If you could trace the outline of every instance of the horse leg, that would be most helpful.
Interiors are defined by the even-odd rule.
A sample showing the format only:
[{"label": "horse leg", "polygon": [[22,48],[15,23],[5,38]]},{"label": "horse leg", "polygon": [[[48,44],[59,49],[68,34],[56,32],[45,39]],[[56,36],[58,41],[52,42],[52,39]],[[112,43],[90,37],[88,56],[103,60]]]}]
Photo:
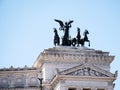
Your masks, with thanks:
[{"label": "horse leg", "polygon": [[54,42],[55,47],[56,46],[56,42]]},{"label": "horse leg", "polygon": [[90,46],[90,40],[88,40],[89,44],[89,48]]},{"label": "horse leg", "polygon": [[80,42],[81,46],[84,46],[85,41],[83,40],[85,39],[81,39]]},{"label": "horse leg", "polygon": [[82,45],[83,47],[84,45],[84,41]]},{"label": "horse leg", "polygon": [[72,42],[72,46],[75,46],[75,42],[73,38]]},{"label": "horse leg", "polygon": [[81,46],[83,47],[84,46],[84,42],[85,41],[81,42]]},{"label": "horse leg", "polygon": [[60,41],[58,37],[58,41],[57,44],[60,45]]},{"label": "horse leg", "polygon": [[79,45],[80,43],[78,41],[77,46],[77,47],[81,46]]},{"label": "horse leg", "polygon": [[80,40],[78,40],[77,43],[77,47],[81,46],[80,45]]},{"label": "horse leg", "polygon": [[86,41],[89,43],[88,45],[90,48],[90,41],[91,40]]}]

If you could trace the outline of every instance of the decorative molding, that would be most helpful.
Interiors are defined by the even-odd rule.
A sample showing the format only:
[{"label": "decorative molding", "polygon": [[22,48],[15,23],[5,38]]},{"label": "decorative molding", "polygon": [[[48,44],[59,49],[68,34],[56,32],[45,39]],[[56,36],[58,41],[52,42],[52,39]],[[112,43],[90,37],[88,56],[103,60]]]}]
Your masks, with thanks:
[{"label": "decorative molding", "polygon": [[68,47],[66,46],[62,47],[58,46],[60,47],[56,47],[48,49],[47,49],[42,52],[41,53],[38,57],[36,61],[33,66],[36,67],[38,67],[42,65],[42,63],[47,62],[68,62],[85,63],[86,61],[93,64],[93,63],[100,64],[108,65],[113,61],[114,57],[115,56],[111,56],[110,57],[109,52],[104,52],[100,50],[88,49],[90,48],[82,47],[78,48]]},{"label": "decorative molding", "polygon": [[33,67],[27,67],[27,65],[25,65],[24,68],[19,68],[21,67],[15,68],[12,66],[9,68],[0,68],[0,71],[19,71],[32,70],[37,70],[37,68]]}]

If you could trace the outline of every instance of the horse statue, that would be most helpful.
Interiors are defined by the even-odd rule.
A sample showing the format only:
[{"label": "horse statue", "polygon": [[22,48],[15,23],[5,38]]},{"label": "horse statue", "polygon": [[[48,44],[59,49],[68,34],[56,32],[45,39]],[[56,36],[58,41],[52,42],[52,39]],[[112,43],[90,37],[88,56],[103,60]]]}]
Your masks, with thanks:
[{"label": "horse statue", "polygon": [[54,43],[55,47],[56,45],[60,45],[60,40],[59,36],[57,32],[57,30],[58,29],[54,28],[53,27],[55,35],[54,36]]},{"label": "horse statue", "polygon": [[78,26],[77,31],[77,36],[76,37],[77,41],[76,39],[77,43],[77,47],[81,46],[80,45],[80,41],[81,37],[80,32],[80,28]]},{"label": "horse statue", "polygon": [[81,38],[79,44],[80,42],[81,46],[85,46],[84,45],[85,42],[89,42],[89,47],[90,45],[90,40],[88,40],[87,34],[89,34],[88,30],[85,30],[83,34],[83,38]]},{"label": "horse statue", "polygon": [[81,38],[80,32],[80,28],[77,28],[77,36],[71,39],[71,44],[72,46],[76,46],[77,43],[77,47],[81,46],[79,45],[84,46],[85,41],[86,42],[89,42],[89,47],[90,45],[90,40],[88,40],[87,34],[89,34],[88,30],[85,30],[83,34],[83,38]]}]

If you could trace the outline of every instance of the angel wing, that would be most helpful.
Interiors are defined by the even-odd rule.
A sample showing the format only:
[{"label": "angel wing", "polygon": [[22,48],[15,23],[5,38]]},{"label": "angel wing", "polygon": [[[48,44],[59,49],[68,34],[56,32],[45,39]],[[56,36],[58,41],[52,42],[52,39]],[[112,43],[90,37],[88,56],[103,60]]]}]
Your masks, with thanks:
[{"label": "angel wing", "polygon": [[59,23],[61,27],[64,27],[64,25],[63,21],[55,19],[54,20]]},{"label": "angel wing", "polygon": [[74,20],[70,20],[68,23],[68,25],[72,23],[73,21]]}]

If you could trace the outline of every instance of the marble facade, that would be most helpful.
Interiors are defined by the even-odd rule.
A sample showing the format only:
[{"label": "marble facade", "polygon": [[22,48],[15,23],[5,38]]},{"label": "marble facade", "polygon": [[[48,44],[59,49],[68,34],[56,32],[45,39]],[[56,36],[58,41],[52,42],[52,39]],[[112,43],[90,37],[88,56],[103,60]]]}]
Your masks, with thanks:
[{"label": "marble facade", "polygon": [[113,60],[114,60],[114,56],[110,55],[109,56],[109,52],[105,52],[100,50],[90,49],[92,48],[80,47],[58,46],[57,46],[52,48],[46,49],[42,52],[40,54],[35,62],[31,68],[29,68],[26,66],[23,68],[12,68],[14,67],[0,69],[0,90],[13,90],[17,89],[22,90],[40,90],[39,86],[39,82],[38,78],[40,74],[41,76],[42,79],[43,77],[43,90],[114,90],[114,80],[116,80],[117,74],[117,70],[114,74],[110,72],[110,65]]}]

